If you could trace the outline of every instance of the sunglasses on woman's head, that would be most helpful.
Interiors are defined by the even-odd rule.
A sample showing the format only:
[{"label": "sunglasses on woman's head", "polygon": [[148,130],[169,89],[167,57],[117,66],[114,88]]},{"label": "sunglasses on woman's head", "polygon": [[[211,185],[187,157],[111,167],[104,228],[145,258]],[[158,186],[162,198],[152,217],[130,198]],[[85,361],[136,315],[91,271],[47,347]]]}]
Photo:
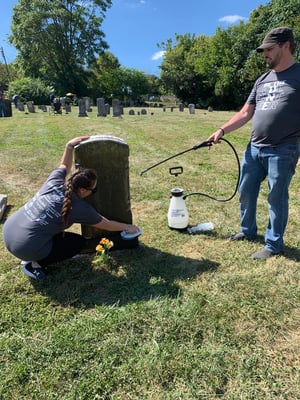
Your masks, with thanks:
[{"label": "sunglasses on woman's head", "polygon": [[97,185],[95,188],[91,189],[92,188],[87,188],[87,190],[90,190],[92,194],[95,194],[97,191]]}]

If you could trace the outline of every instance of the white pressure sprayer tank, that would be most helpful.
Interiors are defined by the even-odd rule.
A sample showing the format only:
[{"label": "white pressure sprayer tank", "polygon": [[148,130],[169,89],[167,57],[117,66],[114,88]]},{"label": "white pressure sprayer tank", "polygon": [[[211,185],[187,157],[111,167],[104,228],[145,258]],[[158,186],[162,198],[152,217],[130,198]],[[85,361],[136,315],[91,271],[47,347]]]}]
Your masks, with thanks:
[{"label": "white pressure sprayer tank", "polygon": [[183,229],[187,228],[189,216],[183,195],[183,189],[179,188],[173,188],[171,191],[171,198],[168,213],[168,224],[170,228],[175,229]]}]

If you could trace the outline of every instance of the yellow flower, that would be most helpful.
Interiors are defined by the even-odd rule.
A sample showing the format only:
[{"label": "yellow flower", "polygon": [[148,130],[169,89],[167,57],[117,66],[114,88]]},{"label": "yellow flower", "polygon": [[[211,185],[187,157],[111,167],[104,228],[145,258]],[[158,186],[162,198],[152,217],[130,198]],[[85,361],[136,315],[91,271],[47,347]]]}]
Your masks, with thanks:
[{"label": "yellow flower", "polygon": [[100,252],[104,250],[103,246],[99,244],[98,244],[96,248],[97,249],[95,250]]},{"label": "yellow flower", "polygon": [[114,244],[113,242],[106,238],[102,238],[99,242],[95,249],[96,250],[96,254],[93,261],[92,261],[94,265],[100,264],[104,262],[109,262],[110,260],[110,256],[107,254],[108,250],[112,248]]},{"label": "yellow flower", "polygon": [[102,238],[99,243],[101,245],[107,250],[108,250],[113,247],[113,242],[106,238]]}]

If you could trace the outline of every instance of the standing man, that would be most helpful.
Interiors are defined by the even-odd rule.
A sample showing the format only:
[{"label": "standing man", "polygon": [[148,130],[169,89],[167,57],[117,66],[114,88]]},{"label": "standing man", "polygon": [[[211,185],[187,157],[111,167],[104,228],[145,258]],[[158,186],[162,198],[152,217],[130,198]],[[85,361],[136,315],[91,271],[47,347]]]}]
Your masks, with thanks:
[{"label": "standing man", "polygon": [[229,238],[234,241],[245,240],[254,240],[257,235],[256,208],[261,183],[267,176],[269,188],[268,198],[269,220],[265,235],[265,248],[251,255],[252,259],[266,259],[282,253],[284,243],[283,238],[288,219],[289,197],[288,189],[299,157],[300,127],[300,63],[294,61],[294,54],[296,47],[293,32],[289,27],[280,27],[272,30],[266,35],[261,45],[256,50],[262,54],[270,71],[264,74],[256,81],[246,102],[240,111],[207,139],[218,143],[223,135],[233,131],[245,125],[253,116],[251,138],[244,154],[241,169],[241,177],[239,186],[241,227],[240,232],[233,235]]}]

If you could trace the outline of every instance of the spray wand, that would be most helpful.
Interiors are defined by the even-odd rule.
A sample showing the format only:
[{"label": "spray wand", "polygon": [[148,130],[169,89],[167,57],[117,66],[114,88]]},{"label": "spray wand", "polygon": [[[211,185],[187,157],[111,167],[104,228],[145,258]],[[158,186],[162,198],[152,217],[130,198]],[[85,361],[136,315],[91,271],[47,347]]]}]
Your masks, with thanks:
[{"label": "spray wand", "polygon": [[210,147],[213,145],[213,141],[205,141],[201,143],[190,148],[175,154],[161,161],[156,163],[144,170],[140,171],[140,176],[144,175],[143,174],[156,167],[174,158],[184,154],[193,150],[196,150],[202,147]]},{"label": "spray wand", "polygon": [[[236,183],[235,189],[232,195],[225,199],[219,199],[210,195],[204,193],[198,192],[194,192],[184,195],[182,199],[186,199],[188,196],[195,195],[200,195],[211,199],[220,202],[227,202],[231,200],[235,196],[237,192],[240,178],[240,164],[238,155],[235,149],[231,143],[227,140],[224,137],[219,140],[226,142],[231,148],[235,156],[237,163],[238,170]],[[145,173],[154,168],[172,159],[182,155],[193,150],[196,150],[200,148],[207,147],[211,147],[214,143],[212,140],[210,141],[205,141],[201,143],[183,151],[177,153],[161,161],[154,164],[146,169],[140,171],[141,177]],[[181,172],[173,173],[174,175],[182,173],[182,167],[175,167],[177,168],[181,168]]]}]

